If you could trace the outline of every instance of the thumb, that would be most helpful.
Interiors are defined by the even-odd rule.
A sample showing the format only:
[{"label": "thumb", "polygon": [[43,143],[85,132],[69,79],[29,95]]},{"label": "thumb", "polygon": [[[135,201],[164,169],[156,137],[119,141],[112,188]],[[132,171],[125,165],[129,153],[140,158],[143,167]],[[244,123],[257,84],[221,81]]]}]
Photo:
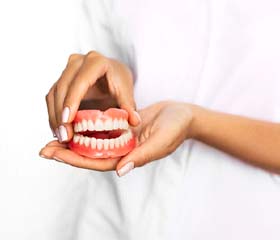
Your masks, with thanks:
[{"label": "thumb", "polygon": [[160,141],[155,135],[151,135],[148,140],[138,146],[134,149],[127,155],[121,159],[118,163],[116,167],[116,171],[118,176],[123,176],[136,167],[140,167],[146,164],[147,163],[160,158],[162,154],[157,150],[162,149],[160,142]]}]

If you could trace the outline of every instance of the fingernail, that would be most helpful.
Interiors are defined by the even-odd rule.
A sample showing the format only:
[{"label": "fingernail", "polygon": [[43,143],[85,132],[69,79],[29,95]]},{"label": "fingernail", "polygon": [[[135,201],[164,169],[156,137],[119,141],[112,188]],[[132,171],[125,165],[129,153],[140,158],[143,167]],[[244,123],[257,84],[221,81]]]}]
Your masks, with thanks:
[{"label": "fingernail", "polygon": [[56,127],[55,132],[56,136],[61,143],[61,139],[60,135],[58,127],[57,129]]},{"label": "fingernail", "polygon": [[63,123],[67,123],[69,119],[70,110],[69,107],[65,107],[63,110],[62,115],[62,121]]},{"label": "fingernail", "polygon": [[141,122],[141,118],[138,112],[136,111],[134,111],[134,115],[136,116],[139,121],[140,122]]},{"label": "fingernail", "polygon": [[52,129],[53,137],[56,137],[55,131]]},{"label": "fingernail", "polygon": [[62,141],[67,141],[68,139],[67,131],[65,127],[62,125],[59,127],[60,141],[64,142]]},{"label": "fingernail", "polygon": [[64,162],[64,161],[60,159],[55,156],[54,155],[53,159],[59,162],[65,163]]},{"label": "fingernail", "polygon": [[47,158],[45,155],[41,154],[38,155],[42,158],[46,158],[45,159]]},{"label": "fingernail", "polygon": [[118,170],[118,175],[121,177],[128,173],[129,172],[134,168],[134,162],[128,162],[128,163],[124,165],[121,169]]}]

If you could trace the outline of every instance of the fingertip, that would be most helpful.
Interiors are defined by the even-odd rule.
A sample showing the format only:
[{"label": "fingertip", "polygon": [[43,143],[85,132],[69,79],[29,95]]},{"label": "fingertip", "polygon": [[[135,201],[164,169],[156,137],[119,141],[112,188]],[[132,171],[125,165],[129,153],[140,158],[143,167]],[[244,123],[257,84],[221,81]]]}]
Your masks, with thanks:
[{"label": "fingertip", "polygon": [[134,127],[138,126],[141,122],[141,118],[138,112],[134,110],[131,110],[129,113],[129,124]]},{"label": "fingertip", "polygon": [[73,135],[73,129],[72,124],[66,123],[65,123],[59,126],[59,133],[60,137],[59,139],[60,143],[64,143],[68,142],[72,139]]}]

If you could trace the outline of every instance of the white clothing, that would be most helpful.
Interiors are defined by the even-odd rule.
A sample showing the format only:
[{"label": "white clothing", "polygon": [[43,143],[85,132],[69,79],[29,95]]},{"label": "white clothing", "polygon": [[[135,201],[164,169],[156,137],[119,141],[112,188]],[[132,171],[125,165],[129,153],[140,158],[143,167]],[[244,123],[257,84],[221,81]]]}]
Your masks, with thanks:
[{"label": "white clothing", "polygon": [[[80,39],[81,52],[85,53],[91,50],[96,50],[109,57],[113,57],[126,63],[132,68],[135,76],[135,94],[138,108],[142,108],[158,101],[169,99],[194,103],[220,111],[273,121],[279,121],[280,117],[280,68],[280,2],[276,0],[211,0],[138,0],[87,0],[84,6],[85,13],[81,25]],[[67,236],[71,235],[75,240],[104,239],[138,240],[171,239],[181,240],[185,239],[200,240],[209,239],[218,240],[231,239],[278,240],[280,236],[280,182],[279,177],[244,163],[227,154],[196,141],[188,140],[172,154],[166,158],[136,169],[119,179],[114,172],[104,173],[89,171],[87,182],[82,184],[80,188],[75,190],[81,199],[72,204],[69,200],[67,211],[74,208],[77,216],[68,227]]]}]

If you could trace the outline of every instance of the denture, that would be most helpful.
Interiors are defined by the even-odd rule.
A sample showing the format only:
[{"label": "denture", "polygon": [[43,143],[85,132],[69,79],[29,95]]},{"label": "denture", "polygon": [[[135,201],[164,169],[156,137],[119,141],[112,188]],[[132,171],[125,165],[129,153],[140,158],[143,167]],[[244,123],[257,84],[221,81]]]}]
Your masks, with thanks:
[{"label": "denture", "polygon": [[82,110],[78,111],[73,122],[74,134],[73,138],[69,144],[69,148],[78,154],[92,158],[113,158],[123,156],[130,152],[135,147],[136,141],[135,137],[128,123],[128,113],[124,110],[115,108],[111,108],[103,112],[99,110]]}]

